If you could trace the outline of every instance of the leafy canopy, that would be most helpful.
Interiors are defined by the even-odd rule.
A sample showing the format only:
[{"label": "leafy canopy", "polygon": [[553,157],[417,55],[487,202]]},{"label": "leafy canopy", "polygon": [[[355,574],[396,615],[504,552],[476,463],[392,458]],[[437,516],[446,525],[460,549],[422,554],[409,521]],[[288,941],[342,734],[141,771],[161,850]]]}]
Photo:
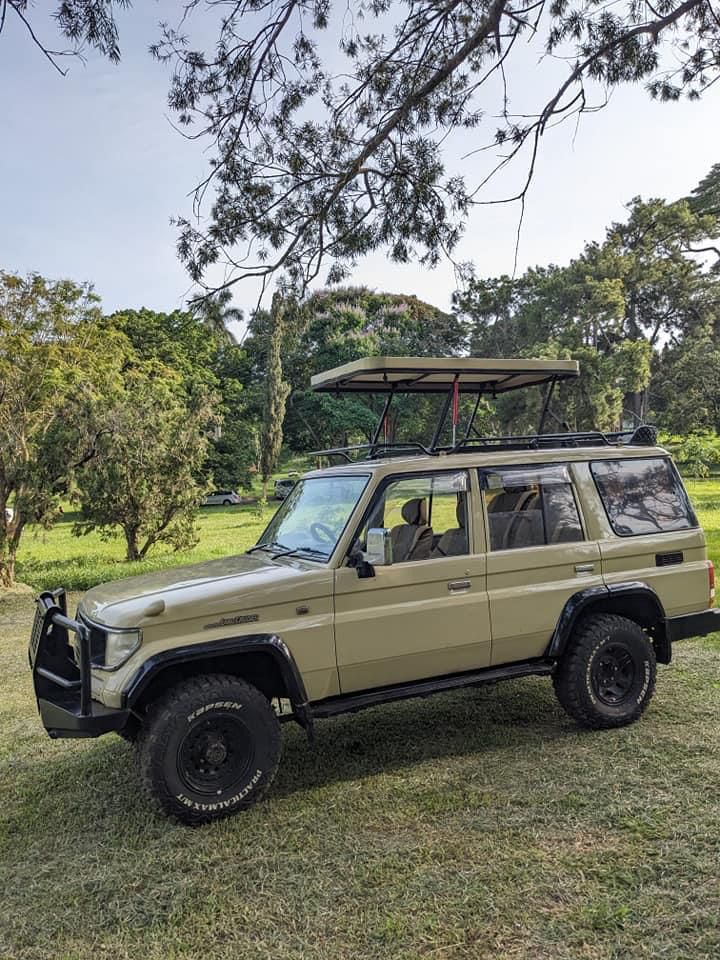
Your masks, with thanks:
[{"label": "leafy canopy", "polygon": [[[179,219],[179,254],[196,283],[212,287],[207,271],[225,268],[223,289],[244,278],[259,278],[262,286],[279,270],[302,288],[326,268],[329,282],[342,280],[360,256],[380,248],[396,263],[417,259],[430,267],[455,249],[472,206],[500,200],[482,188],[515,159],[521,164],[520,186],[513,198],[524,200],[544,135],[558,122],[605,105],[614,86],[642,82],[651,96],[663,100],[700,96],[717,78],[720,61],[720,17],[711,0],[617,0],[404,0],[184,0],[175,23],[164,24],[151,52],[172,68],[168,102],[190,137],[208,140],[212,153],[210,169],[196,190],[194,216]],[[63,0],[51,6],[58,31],[75,52],[86,43],[116,61],[120,55],[115,14],[128,0]],[[50,48],[31,27],[43,14],[24,0],[2,0],[0,18],[18,17],[52,60]],[[514,97],[514,79],[531,65],[535,80],[529,101]],[[446,168],[448,144],[455,144],[468,163],[455,170]],[[204,49],[192,37],[199,22],[214,38]]]},{"label": "leafy canopy", "polygon": [[[667,422],[677,423],[683,409],[688,414],[692,405],[662,387],[674,361],[673,382],[686,386],[699,346],[696,337],[705,340],[717,317],[720,289],[717,274],[708,270],[692,252],[715,227],[714,217],[694,212],[685,200],[673,203],[635,198],[630,204],[627,222],[611,224],[602,243],[587,244],[582,254],[566,267],[553,266],[529,270],[517,280],[509,277],[472,281],[464,292],[456,296],[456,307],[467,320],[471,353],[494,356],[565,356],[580,360],[581,376],[577,383],[560,386],[554,408],[559,418],[553,429],[568,424],[574,429],[618,429],[624,421],[646,420],[654,406]],[[538,403],[529,396],[508,397],[497,404],[506,428],[530,430],[537,423]],[[705,402],[697,407],[698,422],[707,423],[713,409],[708,385],[717,381],[710,368],[717,355],[706,348],[701,368],[708,371],[704,387],[700,381],[691,394],[696,399],[704,390]],[[650,394],[651,360],[655,374]]]},{"label": "leafy canopy", "polygon": [[80,286],[68,281],[49,281],[33,273],[25,278],[0,271],[0,584],[7,585],[14,579],[15,559],[25,527],[31,522],[48,526],[55,517],[76,473],[95,453],[96,434],[85,418],[85,408],[112,390],[120,379],[120,369],[131,348],[122,335],[101,336],[99,328],[100,312],[97,299],[89,286]]},{"label": "leafy canopy", "polygon": [[97,453],[78,476],[78,487],[82,518],[74,527],[77,535],[98,529],[103,536],[112,537],[120,528],[126,540],[128,560],[141,560],[156,543],[166,543],[177,549],[192,546],[197,540],[195,532],[195,510],[209,487],[202,472],[209,453],[209,433],[216,421],[210,395],[201,395],[191,402],[186,401],[180,376],[169,368],[151,361],[128,368],[119,387],[95,405],[91,415],[98,428]]}]

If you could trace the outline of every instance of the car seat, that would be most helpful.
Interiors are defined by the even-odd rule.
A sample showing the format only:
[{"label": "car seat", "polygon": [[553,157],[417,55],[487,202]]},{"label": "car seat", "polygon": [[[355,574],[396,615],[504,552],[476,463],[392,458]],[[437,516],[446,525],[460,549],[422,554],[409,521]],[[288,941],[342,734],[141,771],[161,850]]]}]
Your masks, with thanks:
[{"label": "car seat", "polygon": [[393,563],[415,560],[429,559],[432,546],[432,529],[427,522],[427,500],[423,498],[413,498],[405,503],[401,509],[401,515],[405,523],[397,525],[390,530]]},{"label": "car seat", "polygon": [[447,556],[460,556],[468,553],[468,542],[466,526],[466,516],[465,499],[463,495],[458,500],[456,508],[457,528],[451,528],[441,535],[432,552],[432,558]]}]

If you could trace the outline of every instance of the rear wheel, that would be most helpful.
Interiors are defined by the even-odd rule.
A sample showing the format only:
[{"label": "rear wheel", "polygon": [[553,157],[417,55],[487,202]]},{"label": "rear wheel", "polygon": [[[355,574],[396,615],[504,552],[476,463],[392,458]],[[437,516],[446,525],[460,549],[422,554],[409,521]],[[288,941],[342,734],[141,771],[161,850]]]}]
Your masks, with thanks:
[{"label": "rear wheel", "polygon": [[225,506],[229,506],[232,505],[232,501],[229,499],[224,499],[223,501],[223,505]]},{"label": "rear wheel", "polygon": [[233,676],[218,674],[189,679],[171,688],[149,711],[138,738],[138,766],[144,791],[164,812],[185,823],[196,824],[218,819],[253,805],[265,794],[274,779],[280,756],[280,732],[277,717],[269,702],[256,688]]},{"label": "rear wheel", "polygon": [[635,721],[644,712],[654,692],[656,676],[656,658],[651,642],[640,626],[627,618],[612,614],[597,614],[584,619],[574,633],[554,676],[555,692],[564,709],[582,726],[595,729],[618,727]]}]

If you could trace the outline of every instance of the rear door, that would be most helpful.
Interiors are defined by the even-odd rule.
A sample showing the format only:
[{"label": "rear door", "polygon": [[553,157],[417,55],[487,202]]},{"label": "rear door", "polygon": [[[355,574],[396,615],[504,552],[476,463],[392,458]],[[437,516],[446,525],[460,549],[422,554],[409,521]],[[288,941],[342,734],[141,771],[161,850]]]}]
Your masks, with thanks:
[{"label": "rear door", "polygon": [[[375,577],[362,579],[353,567],[343,566],[335,571],[335,629],[337,660],[341,691],[345,692],[401,683],[488,666],[491,641],[487,592],[485,586],[485,546],[475,527],[470,502],[470,473],[459,470],[389,477],[379,488],[354,540],[362,546],[368,528],[382,526],[396,530],[404,526],[404,518],[421,517],[423,530],[402,529],[394,539],[400,553],[391,565],[375,567]],[[480,553],[473,548],[476,535],[480,541]]]},{"label": "rear door", "polygon": [[600,553],[597,541],[588,540],[570,465],[552,464],[547,466],[494,468],[479,471],[487,534],[487,582],[492,632],[492,665],[540,657],[544,654],[566,601],[581,589],[602,584]]}]

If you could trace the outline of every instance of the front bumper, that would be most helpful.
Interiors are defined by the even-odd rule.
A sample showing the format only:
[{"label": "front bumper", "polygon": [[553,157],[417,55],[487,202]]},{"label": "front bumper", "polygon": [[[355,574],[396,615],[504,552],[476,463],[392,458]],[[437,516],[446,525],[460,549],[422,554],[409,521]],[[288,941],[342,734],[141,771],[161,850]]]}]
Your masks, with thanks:
[{"label": "front bumper", "polygon": [[[128,722],[130,710],[109,708],[91,698],[90,638],[88,628],[83,624],[68,617],[65,592],[60,590],[53,592],[43,592],[38,599],[28,652],[39,713],[44,727],[51,738],[96,737],[108,732],[122,730]],[[69,632],[76,633],[77,643],[74,647],[69,641]]]},{"label": "front bumper", "polygon": [[671,643],[685,639],[702,636],[716,632],[720,632],[720,608],[711,608],[701,612],[677,617],[673,617],[666,620],[667,634]]}]

